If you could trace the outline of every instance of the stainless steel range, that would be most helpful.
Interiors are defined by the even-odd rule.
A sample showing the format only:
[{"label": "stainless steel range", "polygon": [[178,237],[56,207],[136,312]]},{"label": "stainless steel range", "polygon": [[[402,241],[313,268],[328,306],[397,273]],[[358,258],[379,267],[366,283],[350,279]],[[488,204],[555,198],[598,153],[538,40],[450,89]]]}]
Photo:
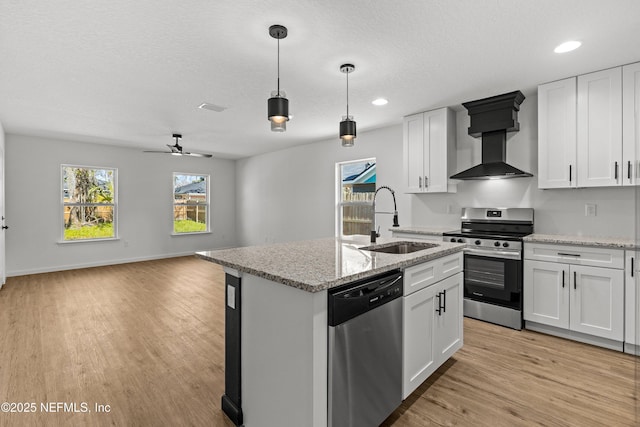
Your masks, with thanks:
[{"label": "stainless steel range", "polygon": [[470,317],[517,329],[522,329],[522,293],[523,271],[522,267],[523,251],[522,237],[533,233],[534,210],[529,208],[462,208],[461,231],[443,233],[443,240],[467,244],[464,253],[464,315]]}]

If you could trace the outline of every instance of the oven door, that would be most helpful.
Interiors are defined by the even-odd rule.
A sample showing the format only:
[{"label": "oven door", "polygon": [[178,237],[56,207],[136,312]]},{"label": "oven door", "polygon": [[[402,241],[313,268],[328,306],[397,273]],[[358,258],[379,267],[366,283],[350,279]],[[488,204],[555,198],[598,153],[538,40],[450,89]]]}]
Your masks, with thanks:
[{"label": "oven door", "polygon": [[522,264],[520,252],[484,251],[469,248],[465,250],[464,259],[464,296],[469,299],[491,303],[516,309],[521,309],[522,301],[521,297],[522,291]]}]

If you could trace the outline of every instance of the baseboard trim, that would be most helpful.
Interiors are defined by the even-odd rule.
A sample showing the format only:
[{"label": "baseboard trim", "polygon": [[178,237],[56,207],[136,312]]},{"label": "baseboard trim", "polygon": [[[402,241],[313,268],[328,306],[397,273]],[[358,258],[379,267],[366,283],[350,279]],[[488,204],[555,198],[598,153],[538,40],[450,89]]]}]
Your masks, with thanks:
[{"label": "baseboard trim", "polygon": [[195,255],[196,251],[185,252],[168,254],[161,254],[148,256],[110,260],[99,262],[94,262],[78,264],[61,265],[49,267],[11,271],[7,271],[7,277],[13,277],[34,274],[46,273],[69,270],[104,266],[139,262],[171,258]]},{"label": "baseboard trim", "polygon": [[599,337],[577,332],[542,324],[525,320],[525,329],[548,334],[563,338],[581,342],[622,352],[623,350],[623,342]]}]

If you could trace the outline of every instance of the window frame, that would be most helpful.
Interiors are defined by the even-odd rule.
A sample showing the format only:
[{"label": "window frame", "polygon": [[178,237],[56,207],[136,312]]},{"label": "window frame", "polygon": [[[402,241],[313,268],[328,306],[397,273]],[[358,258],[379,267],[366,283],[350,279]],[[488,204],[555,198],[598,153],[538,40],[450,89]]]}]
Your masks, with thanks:
[{"label": "window frame", "polygon": [[[59,242],[65,244],[92,242],[98,242],[119,240],[118,225],[118,168],[114,167],[98,166],[71,164],[61,164],[60,169],[60,206],[59,210],[60,214],[59,224],[61,225],[61,234]],[[113,171],[113,201],[110,203],[73,203],[65,202],[64,180],[65,176],[65,168],[97,170],[108,170]],[[113,236],[109,237],[104,237],[81,239],[65,239],[65,206],[111,206],[113,219],[112,221],[113,227]]]},{"label": "window frame", "polygon": [[[361,234],[343,235],[344,229],[343,207],[348,206],[372,206],[373,201],[348,201],[346,202],[342,200],[343,183],[342,180],[342,167],[346,165],[360,163],[375,163],[377,168],[377,161],[375,157],[366,158],[346,161],[336,162],[335,171],[335,186],[336,190],[335,197],[335,236],[340,239],[349,239],[358,238],[358,236],[366,236]],[[372,213],[372,222],[374,218],[375,213]],[[376,180],[376,190],[377,188],[377,178]]]},{"label": "window frame", "polygon": [[[211,197],[210,193],[211,181],[211,174],[190,172],[173,172],[171,184],[172,210],[172,227],[171,236],[179,236],[203,234],[208,234],[212,233],[211,220]],[[175,188],[176,176],[187,176],[204,177],[206,184],[205,197],[206,195],[206,203],[176,203],[175,194]],[[202,231],[176,232],[175,227],[175,210],[176,206],[204,206],[206,214],[206,230]]]}]

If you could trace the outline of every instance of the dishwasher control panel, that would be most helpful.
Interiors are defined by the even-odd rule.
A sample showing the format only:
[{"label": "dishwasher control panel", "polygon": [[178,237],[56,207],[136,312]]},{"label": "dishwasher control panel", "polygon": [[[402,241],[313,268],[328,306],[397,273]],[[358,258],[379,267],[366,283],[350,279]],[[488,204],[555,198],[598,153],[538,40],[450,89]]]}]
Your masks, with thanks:
[{"label": "dishwasher control panel", "polygon": [[328,299],[328,304],[329,326],[335,326],[347,321],[403,295],[403,278],[402,273],[398,271],[391,272],[384,275],[358,281],[329,291]]}]

